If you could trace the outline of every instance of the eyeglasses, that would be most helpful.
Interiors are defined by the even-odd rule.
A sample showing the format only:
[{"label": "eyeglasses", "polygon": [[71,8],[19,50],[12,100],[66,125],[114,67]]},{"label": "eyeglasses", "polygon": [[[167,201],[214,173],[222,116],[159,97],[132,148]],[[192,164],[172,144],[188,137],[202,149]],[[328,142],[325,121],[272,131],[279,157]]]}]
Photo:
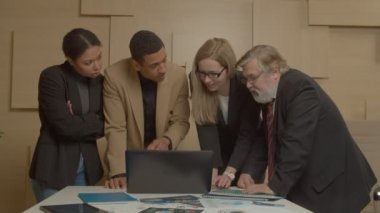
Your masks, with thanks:
[{"label": "eyeglasses", "polygon": [[251,83],[256,81],[264,72],[263,71],[261,72],[257,75],[253,76],[255,75],[250,75],[246,77],[244,77],[242,76],[240,80],[245,86],[247,83]]},{"label": "eyeglasses", "polygon": [[201,71],[197,70],[196,72],[199,76],[201,79],[205,79],[207,77],[210,79],[214,80],[220,77],[220,76],[223,72],[225,69],[225,67],[224,67],[218,72],[209,72]]}]

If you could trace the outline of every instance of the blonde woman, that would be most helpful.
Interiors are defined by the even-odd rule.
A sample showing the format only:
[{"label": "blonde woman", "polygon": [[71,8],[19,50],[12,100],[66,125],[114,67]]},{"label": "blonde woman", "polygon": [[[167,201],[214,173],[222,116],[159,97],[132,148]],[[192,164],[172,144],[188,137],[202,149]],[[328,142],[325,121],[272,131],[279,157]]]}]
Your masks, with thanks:
[{"label": "blonde woman", "polygon": [[[227,40],[222,38],[214,38],[208,40],[201,46],[196,55],[194,60],[193,69],[190,74],[190,78],[192,91],[192,111],[196,123],[201,149],[214,151],[212,184],[218,187],[228,187],[232,184],[235,185],[241,171],[249,174],[249,168],[241,168],[244,162],[247,157],[253,143],[253,139],[257,133],[257,128],[260,118],[260,107],[253,99],[248,90],[242,82],[241,76],[241,72],[235,70],[236,56],[231,46]],[[257,179],[262,179],[262,177],[257,177]]]}]

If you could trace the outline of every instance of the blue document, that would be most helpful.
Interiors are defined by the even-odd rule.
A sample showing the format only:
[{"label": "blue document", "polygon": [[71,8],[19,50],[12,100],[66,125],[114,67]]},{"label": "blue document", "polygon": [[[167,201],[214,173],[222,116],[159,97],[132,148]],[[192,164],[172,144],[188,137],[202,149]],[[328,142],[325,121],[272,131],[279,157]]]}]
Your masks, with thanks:
[{"label": "blue document", "polygon": [[86,203],[103,202],[121,202],[136,201],[138,200],[134,197],[124,192],[111,192],[109,193],[79,193],[78,195],[81,200]]}]

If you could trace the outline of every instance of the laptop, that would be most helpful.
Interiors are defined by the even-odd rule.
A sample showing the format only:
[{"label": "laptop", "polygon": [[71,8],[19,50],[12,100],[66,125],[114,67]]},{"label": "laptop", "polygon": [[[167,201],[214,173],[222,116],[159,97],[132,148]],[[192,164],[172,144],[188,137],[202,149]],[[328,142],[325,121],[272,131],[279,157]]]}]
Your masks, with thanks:
[{"label": "laptop", "polygon": [[168,151],[126,150],[127,192],[130,193],[174,193],[199,194],[209,192],[211,187],[212,169],[212,151]]}]

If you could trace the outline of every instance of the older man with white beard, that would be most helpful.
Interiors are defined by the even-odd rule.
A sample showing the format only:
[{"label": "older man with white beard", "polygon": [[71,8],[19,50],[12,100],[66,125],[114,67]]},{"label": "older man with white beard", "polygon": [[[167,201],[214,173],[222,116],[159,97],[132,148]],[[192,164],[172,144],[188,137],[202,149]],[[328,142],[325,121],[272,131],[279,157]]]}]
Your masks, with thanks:
[{"label": "older man with white beard", "polygon": [[[238,61],[238,66],[242,67],[247,86],[256,101],[262,104],[263,129],[267,136],[265,140],[256,140],[256,148],[252,149],[251,157],[246,161],[245,168],[250,167],[250,173],[241,175],[237,186],[244,188],[247,193],[265,193],[279,195],[314,212],[353,212],[357,213],[369,203],[370,199],[369,195],[371,188],[377,181],[371,168],[350,134],[338,109],[331,99],[313,79],[300,71],[289,68],[285,61],[274,47],[266,45],[257,45],[250,50]],[[263,171],[263,166],[268,166],[268,183],[258,183],[251,178]],[[271,113],[273,114],[273,120],[266,116]],[[262,147],[257,149],[259,143]],[[267,106],[273,106],[269,110]]]}]

